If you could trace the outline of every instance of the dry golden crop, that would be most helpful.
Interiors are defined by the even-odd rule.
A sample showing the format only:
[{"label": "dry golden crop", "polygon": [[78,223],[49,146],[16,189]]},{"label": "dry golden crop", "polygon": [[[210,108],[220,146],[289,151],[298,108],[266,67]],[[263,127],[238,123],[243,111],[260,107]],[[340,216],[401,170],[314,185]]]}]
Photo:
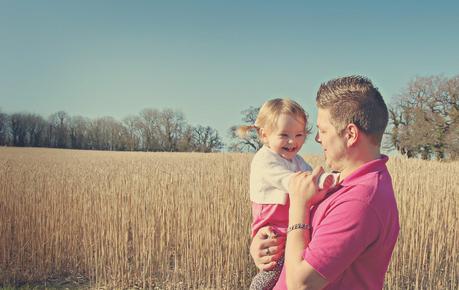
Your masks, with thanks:
[{"label": "dry golden crop", "polygon": [[[0,285],[30,283],[54,279],[86,280],[90,287],[126,288],[130,287],[170,289],[194,288],[203,289],[246,289],[256,270],[248,254],[250,217],[250,206],[248,196],[248,177],[251,154],[147,153],[79,151],[69,150],[20,148],[0,148]],[[389,163],[397,197],[401,223],[401,232],[386,279],[386,289],[458,289],[458,234],[457,199],[459,184],[459,162],[444,163],[392,158]],[[321,157],[306,156],[306,160],[316,166],[322,162]]]}]

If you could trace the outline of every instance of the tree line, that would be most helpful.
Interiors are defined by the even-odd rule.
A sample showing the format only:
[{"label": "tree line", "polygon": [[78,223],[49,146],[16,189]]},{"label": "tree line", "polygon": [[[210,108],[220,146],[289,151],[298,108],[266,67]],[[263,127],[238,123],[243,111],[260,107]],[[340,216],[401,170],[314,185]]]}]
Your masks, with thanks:
[{"label": "tree line", "polygon": [[137,115],[131,115],[120,121],[112,117],[104,117],[92,119],[80,116],[71,116],[63,111],[56,112],[47,118],[31,113],[19,113],[7,114],[0,111],[0,145],[24,147],[45,147],[79,149],[129,151],[156,151],[179,152],[211,152],[220,151],[224,145],[217,131],[209,126],[193,126],[187,123],[183,112],[170,109],[159,110],[155,109],[144,109]]},{"label": "tree line", "polygon": [[[26,113],[16,113],[9,115],[0,111],[0,145],[84,149],[128,151],[207,152],[220,151],[225,145],[216,130],[208,126],[192,126],[187,123],[183,113],[170,109],[159,110],[155,109],[144,109],[137,115],[131,115],[119,121],[111,117],[91,119],[79,116],[72,117],[63,111],[56,112],[46,119],[36,114]],[[459,75],[451,77],[439,76],[417,77],[410,81],[405,88],[388,103],[389,117],[389,124],[385,134],[384,147],[389,150],[395,150],[409,158],[435,159],[439,160],[452,159],[459,159]],[[262,145],[255,132],[251,132],[244,140],[236,134],[237,125],[229,129],[230,142],[227,147],[228,151],[241,152],[257,151]],[[250,107],[241,112],[243,124],[254,124],[260,107]]]}]

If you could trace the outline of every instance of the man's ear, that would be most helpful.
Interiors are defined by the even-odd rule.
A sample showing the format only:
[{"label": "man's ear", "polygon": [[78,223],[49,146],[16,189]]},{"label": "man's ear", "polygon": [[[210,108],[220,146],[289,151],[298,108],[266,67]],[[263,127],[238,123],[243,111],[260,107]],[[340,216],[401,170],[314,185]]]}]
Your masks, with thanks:
[{"label": "man's ear", "polygon": [[358,127],[355,124],[351,123],[349,124],[348,124],[345,130],[346,130],[347,144],[348,147],[352,147],[357,141],[360,135],[360,131]]}]

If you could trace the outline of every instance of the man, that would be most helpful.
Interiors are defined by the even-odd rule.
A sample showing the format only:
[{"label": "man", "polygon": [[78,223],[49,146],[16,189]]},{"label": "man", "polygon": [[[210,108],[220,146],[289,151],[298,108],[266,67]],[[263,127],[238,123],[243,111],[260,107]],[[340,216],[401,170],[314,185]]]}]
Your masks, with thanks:
[{"label": "man", "polygon": [[[390,175],[385,164],[389,158],[380,154],[381,140],[388,121],[388,111],[381,94],[366,77],[351,76],[332,80],[320,86],[316,100],[318,109],[316,141],[321,144],[327,165],[332,169],[340,172],[339,185],[328,192],[326,196],[319,196],[317,186],[317,178],[324,170],[320,167],[311,172],[297,173],[290,182],[289,229],[286,240],[284,269],[274,289],[383,289],[384,278],[399,231],[398,213]],[[268,270],[273,267],[277,258],[282,255],[283,240],[266,238],[272,234],[269,228],[262,228],[252,240],[251,254],[259,269]]]}]

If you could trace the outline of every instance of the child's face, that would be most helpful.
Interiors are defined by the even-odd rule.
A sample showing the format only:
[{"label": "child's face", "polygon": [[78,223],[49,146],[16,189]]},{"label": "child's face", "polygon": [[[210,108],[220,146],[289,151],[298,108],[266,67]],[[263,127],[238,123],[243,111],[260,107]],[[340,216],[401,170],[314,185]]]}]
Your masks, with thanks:
[{"label": "child's face", "polygon": [[306,125],[303,120],[286,114],[281,114],[278,119],[276,128],[270,129],[266,129],[262,128],[261,132],[264,143],[272,150],[284,158],[290,160],[298,153],[304,143],[306,137],[305,126]]}]

